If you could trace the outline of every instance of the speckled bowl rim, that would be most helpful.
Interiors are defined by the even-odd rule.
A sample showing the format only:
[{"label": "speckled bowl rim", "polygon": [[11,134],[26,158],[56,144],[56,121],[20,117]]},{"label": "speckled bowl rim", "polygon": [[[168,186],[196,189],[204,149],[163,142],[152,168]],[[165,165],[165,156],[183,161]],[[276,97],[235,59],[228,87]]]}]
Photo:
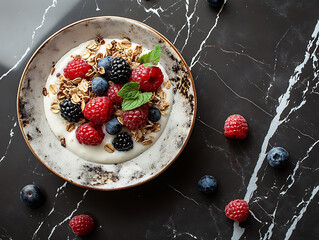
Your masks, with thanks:
[{"label": "speckled bowl rim", "polygon": [[[189,139],[194,127],[196,117],[197,107],[197,97],[196,93],[194,80],[192,76],[191,72],[186,62],[182,56],[172,43],[165,37],[160,33],[154,29],[147,25],[139,21],[123,17],[115,16],[98,16],[100,17],[95,17],[83,19],[75,22],[64,27],[53,34],[44,41],[37,49],[33,54],[29,60],[21,76],[18,88],[17,97],[17,113],[19,125],[20,129],[25,140],[29,148],[36,158],[47,168],[52,172],[59,177],[72,184],[86,189],[104,191],[114,191],[119,190],[126,189],[138,186],[147,182],[157,177],[161,174],[177,159],[184,149]],[[170,46],[175,52],[179,57],[187,71],[192,87],[194,91],[194,106],[192,123],[191,125],[186,139],[179,151],[171,161],[157,173],[146,179],[138,183],[122,187],[109,189],[104,189],[87,186],[76,183],[62,176],[49,167],[47,165],[35,152],[31,146],[28,139],[23,130],[20,117],[19,110],[20,106],[19,99],[23,81],[31,63],[39,52],[48,42],[61,33],[66,30],[78,24],[89,21],[96,20],[99,19],[108,19],[106,20],[115,19],[120,19],[126,21],[135,23],[141,25],[145,27],[157,35],[170,45]]]}]

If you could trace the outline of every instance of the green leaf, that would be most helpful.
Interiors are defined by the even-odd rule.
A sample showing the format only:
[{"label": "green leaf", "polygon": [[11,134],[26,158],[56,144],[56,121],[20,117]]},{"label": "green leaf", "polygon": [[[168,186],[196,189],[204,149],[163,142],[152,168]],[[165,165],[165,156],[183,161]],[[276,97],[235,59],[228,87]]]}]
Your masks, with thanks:
[{"label": "green leaf", "polygon": [[138,60],[141,64],[145,63],[147,64],[144,64],[145,67],[150,66],[156,66],[158,63],[160,59],[161,55],[161,47],[158,45],[156,45],[154,50],[153,50],[148,53],[141,56]]},{"label": "green leaf", "polygon": [[135,82],[129,82],[124,85],[117,94],[117,96],[118,96],[125,99],[133,99],[137,98],[139,94],[139,90],[140,86],[139,83]]},{"label": "green leaf", "polygon": [[140,93],[136,99],[124,99],[122,103],[122,110],[124,111],[131,110],[137,108],[150,101],[151,97],[152,97],[152,93],[150,92],[143,92],[145,93]]},{"label": "green leaf", "polygon": [[152,63],[146,63],[142,65],[144,65],[144,67],[155,67],[156,65]]}]

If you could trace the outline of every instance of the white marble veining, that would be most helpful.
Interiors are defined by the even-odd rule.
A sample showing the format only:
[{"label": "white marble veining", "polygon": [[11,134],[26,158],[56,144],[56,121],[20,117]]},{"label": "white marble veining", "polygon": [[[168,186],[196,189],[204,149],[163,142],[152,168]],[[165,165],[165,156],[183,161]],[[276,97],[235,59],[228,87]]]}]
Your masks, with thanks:
[{"label": "white marble veining", "polygon": [[31,42],[30,46],[28,46],[24,53],[16,63],[13,67],[10,68],[7,72],[0,76],[0,81],[18,67],[19,65],[22,61],[28,54],[31,48],[31,47],[34,43],[35,37],[37,33],[43,26],[46,19],[46,16],[50,9],[56,7],[57,1],[58,0],[53,0],[51,5],[46,8],[42,17],[42,21],[41,21],[40,25],[37,26],[34,30],[31,37]]},{"label": "white marble veining", "polygon": [[280,193],[281,196],[286,194],[288,190],[292,187],[295,182],[295,178],[297,170],[299,170],[300,165],[308,158],[310,153],[315,146],[316,146],[318,142],[319,144],[319,140],[316,141],[316,142],[311,145],[307,151],[306,155],[303,158],[297,162],[293,170],[292,174],[289,175],[286,181],[287,184],[289,180],[291,182],[286,186],[287,187],[283,186]]},{"label": "white marble veining", "polygon": [[13,240],[13,238],[9,235],[7,235],[7,231],[8,233],[7,229],[3,228],[5,227],[0,226],[1,230],[5,233],[0,235],[0,239],[5,238],[9,240]]},{"label": "white marble veining", "polygon": [[224,133],[219,130],[206,123],[202,120],[201,121],[200,117],[198,117],[196,118],[198,122],[199,122],[210,129],[218,133],[218,134],[222,134]]},{"label": "white marble veining", "polygon": [[228,50],[224,49],[221,47],[219,47],[220,50],[225,53],[230,54],[234,54],[239,56],[243,56],[247,57],[252,60],[252,61],[257,63],[260,64],[267,66],[270,66],[270,64],[265,62],[261,60],[259,60],[254,57],[249,55],[250,54],[244,53],[243,49],[241,52],[240,52],[232,50]]},{"label": "white marble veining", "polygon": [[[278,128],[283,122],[283,120],[281,120],[282,114],[289,104],[290,100],[290,96],[294,86],[298,81],[303,70],[305,66],[308,62],[313,51],[313,47],[317,47],[318,43],[317,39],[319,34],[319,20],[315,27],[307,46],[304,59],[295,69],[294,73],[289,80],[289,84],[287,89],[285,93],[280,96],[278,100],[279,104],[276,109],[276,113],[275,117],[271,120],[270,126],[262,144],[261,148],[255,168],[248,185],[244,199],[248,202],[252,199],[253,195],[257,188],[258,176],[259,171],[264,162],[266,155],[267,148],[270,140],[276,132]],[[238,225],[239,224],[234,223],[234,228],[233,235],[232,239],[240,239],[245,230]],[[242,234],[238,234],[239,231]]]},{"label": "white marble veining", "polygon": [[142,5],[142,0],[137,0],[137,2],[140,6],[144,8],[145,12],[150,13],[156,14],[159,18],[160,16],[161,18],[160,13],[162,13],[165,11],[162,7],[154,8],[148,8]]},{"label": "white marble veining", "polygon": [[82,202],[84,201],[85,197],[87,194],[89,190],[85,190],[83,194],[82,199],[76,204],[76,208],[62,221],[54,226],[53,227],[48,237],[48,240],[51,239],[52,236],[57,228],[67,221],[71,219],[76,211],[78,210]]},{"label": "white marble veining", "polygon": [[205,62],[199,61],[201,62],[198,62],[201,66],[209,70],[210,71],[214,72],[217,77],[225,86],[226,87],[239,98],[247,101],[262,111],[269,116],[272,117],[272,115],[267,111],[261,107],[256,103],[246,97],[240,95],[226,83],[226,81],[222,79],[222,78],[214,68],[209,64]]},{"label": "white marble veining", "polygon": [[100,9],[98,4],[97,1],[98,0],[95,0],[96,7],[96,11],[100,11],[102,9]]},{"label": "white marble veining", "polygon": [[57,190],[55,196],[54,195],[53,205],[50,211],[49,212],[43,219],[40,223],[39,225],[33,234],[32,239],[33,240],[37,238],[37,235],[41,228],[44,223],[52,213],[54,213],[55,210],[56,200],[63,192],[64,194],[64,189],[65,189],[67,185],[67,181],[65,181]]},{"label": "white marble veining", "polygon": [[178,193],[183,197],[188,200],[192,201],[193,202],[197,205],[203,205],[199,203],[194,199],[183,194],[183,193],[172,186],[171,185],[167,185],[174,190],[174,191]]},{"label": "white marble veining", "polygon": [[13,67],[12,67],[5,73],[0,76],[0,81],[7,76],[15,69],[16,69],[21,62],[28,54],[30,50],[30,48],[29,46],[21,57],[16,63]]},{"label": "white marble veining", "polygon": [[[12,142],[12,140],[14,136],[14,130],[17,125],[17,121],[15,121],[12,128],[10,130],[9,135],[9,139],[6,149],[4,153],[0,159],[0,166],[1,164],[1,163],[5,158],[8,152],[10,146]],[[16,120],[15,119],[13,116],[12,121]]]},{"label": "white marble veining", "polygon": [[[164,227],[171,231],[172,233],[171,235],[172,239],[178,239],[182,236],[187,236],[193,239],[199,239],[198,237],[193,234],[192,234],[188,232],[182,232],[177,229],[175,222],[173,218],[173,216],[170,216],[167,223],[162,226]],[[200,239],[202,239],[201,237]]]},{"label": "white marble veining", "polygon": [[203,49],[204,46],[207,40],[211,35],[213,31],[217,26],[220,16],[221,12],[223,11],[224,7],[227,2],[227,0],[224,1],[226,2],[224,2],[216,16],[216,18],[214,24],[209,31],[205,38],[201,43],[199,48],[196,53],[193,57],[189,66],[190,70],[191,69],[199,62],[200,57],[199,55]]},{"label": "white marble veining", "polygon": [[303,207],[296,216],[295,214],[292,219],[293,219],[291,224],[286,233],[284,240],[286,240],[290,239],[291,236],[301,218],[302,218],[308,207],[308,206],[313,199],[317,194],[319,190],[319,185],[317,185],[317,186],[313,188],[311,195],[309,198],[306,202],[303,201],[301,202],[305,204],[304,205]]},{"label": "white marble veining", "polygon": [[279,202],[277,202],[275,209],[271,215],[268,215],[271,217],[272,221],[267,230],[267,231],[262,239],[264,240],[269,239],[271,239],[273,233],[273,229],[275,225],[275,218],[277,211]]},{"label": "white marble veining", "polygon": [[[193,10],[194,11],[190,12],[190,4],[189,0],[186,0],[185,4],[186,12],[185,14],[186,20],[184,24],[181,28],[177,33],[175,38],[173,42],[174,45],[179,37],[180,37],[181,33],[186,26],[187,26],[187,33],[186,38],[182,47],[180,50],[180,52],[184,52],[183,51],[189,40],[191,33],[191,21],[193,18],[196,11],[197,6],[198,4],[198,0],[196,0],[194,4]],[[199,18],[197,16],[197,22]]]},{"label": "white marble veining", "polygon": [[266,92],[266,100],[268,99],[270,90],[272,88],[273,84],[276,80],[276,75],[278,59],[278,49],[281,43],[288,33],[290,29],[289,27],[286,32],[284,34],[279,40],[276,45],[274,52],[275,57],[273,67],[273,72],[272,81],[270,83],[268,88]]}]

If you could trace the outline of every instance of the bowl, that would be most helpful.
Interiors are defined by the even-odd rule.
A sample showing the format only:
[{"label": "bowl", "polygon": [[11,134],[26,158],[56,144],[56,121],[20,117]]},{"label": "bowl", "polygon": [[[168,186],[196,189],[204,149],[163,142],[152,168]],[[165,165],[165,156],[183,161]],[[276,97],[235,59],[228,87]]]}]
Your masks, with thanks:
[{"label": "bowl", "polygon": [[[50,36],[35,52],[30,59],[25,68],[20,81],[17,97],[17,106],[19,125],[26,143],[35,156],[50,170],[58,176],[78,186],[90,189],[103,190],[115,190],[133,187],[153,179],[170,166],[183,150],[189,138],[194,125],[197,103],[194,82],[190,70],[178,50],[160,33],[148,26],[138,21],[121,17],[105,16],[84,19],[67,26]],[[169,117],[166,126],[158,140],[146,151],[134,158],[125,162],[116,164],[103,164],[91,162],[83,159],[62,146],[60,141],[51,131],[44,112],[43,95],[43,90],[53,62],[58,61],[66,52],[82,43],[97,37],[115,39],[129,38],[134,43],[139,44],[148,49],[153,49],[155,45],[161,45],[162,55],[160,61],[172,85],[173,91],[173,100]]]}]

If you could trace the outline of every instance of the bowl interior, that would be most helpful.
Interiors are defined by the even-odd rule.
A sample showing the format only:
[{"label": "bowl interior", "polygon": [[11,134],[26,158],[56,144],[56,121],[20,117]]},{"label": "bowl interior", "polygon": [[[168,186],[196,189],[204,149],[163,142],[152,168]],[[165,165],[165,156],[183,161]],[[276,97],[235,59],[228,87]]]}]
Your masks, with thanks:
[{"label": "bowl interior", "polygon": [[[196,109],[196,97],[193,79],[185,62],[179,53],[167,39],[151,28],[143,24],[133,20],[117,17],[99,17],[80,21],[63,28],[45,41],[33,55],[27,65],[21,79],[18,92],[18,114],[20,127],[27,143],[31,150],[40,161],[54,173],[68,181],[83,187],[104,190],[122,189],[140,184],[153,178],[166,169],[177,157],[185,146],[193,127]],[[118,164],[100,164],[87,161],[74,154],[62,146],[60,142],[50,129],[44,113],[43,100],[43,89],[51,68],[66,52],[84,42],[98,37],[112,39],[130,38],[131,42],[139,44],[148,49],[153,49],[155,45],[160,45],[162,49],[161,64],[164,68],[172,84],[174,94],[169,119],[163,133],[153,146],[135,158],[126,162]]]}]

